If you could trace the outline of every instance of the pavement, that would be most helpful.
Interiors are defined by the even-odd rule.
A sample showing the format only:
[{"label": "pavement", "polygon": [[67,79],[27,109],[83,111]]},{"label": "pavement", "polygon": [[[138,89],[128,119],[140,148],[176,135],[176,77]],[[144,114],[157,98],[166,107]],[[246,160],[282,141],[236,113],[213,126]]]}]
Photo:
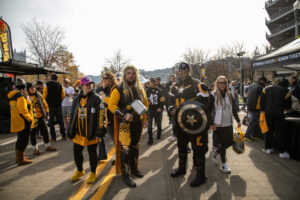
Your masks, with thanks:
[{"label": "pavement", "polygon": [[[140,146],[139,168],[145,175],[142,179],[134,178],[137,184],[137,188],[128,188],[123,182],[121,176],[115,174],[115,169],[111,164],[114,154],[113,144],[109,136],[106,137],[106,146],[108,153],[108,160],[99,163],[97,169],[97,181],[93,184],[87,184],[86,180],[90,171],[87,151],[84,149],[84,168],[87,174],[74,184],[70,179],[76,169],[73,159],[73,143],[69,141],[58,140],[52,144],[59,150],[55,152],[46,152],[43,142],[39,139],[39,147],[42,152],[39,156],[32,155],[32,148],[29,142],[25,155],[34,161],[31,165],[17,166],[15,162],[15,150],[16,133],[0,134],[0,199],[11,200],[19,199],[26,200],[36,199],[40,200],[65,199],[94,199],[115,200],[124,199],[128,200],[135,199],[149,200],[196,199],[300,199],[300,162],[292,159],[280,159],[277,153],[269,155],[264,152],[264,144],[261,139],[254,142],[246,142],[246,149],[245,153],[237,155],[230,147],[227,151],[228,164],[232,171],[231,174],[226,174],[219,169],[219,164],[213,163],[210,149],[206,156],[206,170],[207,182],[199,187],[191,188],[188,183],[195,177],[195,172],[192,168],[192,152],[188,156],[188,169],[185,176],[174,178],[170,176],[171,170],[176,168],[178,164],[177,145],[172,139],[172,132],[165,112],[163,118],[163,134],[160,140],[154,139],[154,145],[148,146],[146,130],[143,131]],[[212,145],[212,134],[209,134],[209,149]],[[154,127],[154,138],[156,138],[156,131]],[[240,112],[241,120],[244,113]],[[247,130],[244,125],[241,130]]]}]

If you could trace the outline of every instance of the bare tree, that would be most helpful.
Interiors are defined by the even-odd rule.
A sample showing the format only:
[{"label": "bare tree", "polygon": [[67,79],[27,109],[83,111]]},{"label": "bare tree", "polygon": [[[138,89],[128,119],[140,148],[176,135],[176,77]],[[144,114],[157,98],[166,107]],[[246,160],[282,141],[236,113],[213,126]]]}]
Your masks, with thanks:
[{"label": "bare tree", "polygon": [[196,49],[188,48],[184,54],[183,55],[183,61],[188,63],[190,65],[191,69],[191,75],[195,78],[200,79],[202,74],[201,70],[203,66],[203,64],[207,62],[209,57],[209,52],[201,49]]},{"label": "bare tree", "polygon": [[120,49],[118,49],[115,53],[114,51],[114,56],[110,59],[106,59],[105,57],[106,63],[106,64],[112,73],[119,74],[122,72],[123,68],[130,64],[130,59],[125,57],[122,53]]},{"label": "bare tree", "polygon": [[50,67],[55,68],[54,62],[55,60],[55,54],[60,45],[62,47],[62,42],[64,38],[64,31],[60,28],[58,26],[54,26],[47,24],[43,22],[38,22],[35,18],[31,23],[21,26],[26,36],[26,42],[28,46],[31,55],[31,59],[35,62],[39,63],[42,67]]}]

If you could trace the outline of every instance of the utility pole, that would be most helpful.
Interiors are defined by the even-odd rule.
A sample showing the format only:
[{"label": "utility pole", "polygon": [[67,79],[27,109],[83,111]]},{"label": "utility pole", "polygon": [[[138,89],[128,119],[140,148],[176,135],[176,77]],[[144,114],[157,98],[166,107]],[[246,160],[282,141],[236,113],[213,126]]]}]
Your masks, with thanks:
[{"label": "utility pole", "polygon": [[239,63],[240,77],[240,82],[241,80],[240,85],[240,94],[242,98],[243,96],[243,91],[242,93],[243,85],[243,73],[241,65],[241,56],[242,58],[245,53],[245,51],[241,51],[237,53],[237,55],[239,58]]}]

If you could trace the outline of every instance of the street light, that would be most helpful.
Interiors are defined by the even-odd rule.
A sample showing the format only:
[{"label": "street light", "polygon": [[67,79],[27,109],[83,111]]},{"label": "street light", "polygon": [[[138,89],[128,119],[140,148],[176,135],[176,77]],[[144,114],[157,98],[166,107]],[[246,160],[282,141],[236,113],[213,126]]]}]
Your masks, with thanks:
[{"label": "street light", "polygon": [[300,1],[298,0],[294,3],[293,7],[294,6],[295,23],[295,37],[296,39],[299,38],[299,32],[298,23],[300,20]]},{"label": "street light", "polygon": [[242,70],[240,57],[244,57],[243,56],[245,53],[245,51],[241,51],[237,53],[237,55],[239,58],[239,64],[240,76],[241,80],[240,87],[240,94],[242,98],[243,96],[242,90],[243,86],[243,71]]}]

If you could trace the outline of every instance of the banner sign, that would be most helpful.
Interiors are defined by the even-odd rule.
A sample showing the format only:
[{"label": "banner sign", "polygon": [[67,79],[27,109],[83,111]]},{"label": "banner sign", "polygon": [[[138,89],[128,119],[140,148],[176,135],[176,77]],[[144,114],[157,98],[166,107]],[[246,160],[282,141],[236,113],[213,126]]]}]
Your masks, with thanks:
[{"label": "banner sign", "polygon": [[11,37],[10,29],[8,25],[4,20],[0,18],[0,38],[1,44],[2,60],[3,62],[7,61],[11,59],[13,59],[13,53]]},{"label": "banner sign", "polygon": [[287,55],[279,56],[277,57],[264,60],[263,61],[253,62],[253,67],[258,67],[266,65],[277,64],[275,63],[281,64],[281,63],[283,64],[289,61],[293,61],[298,60],[299,62],[300,56],[300,52],[295,52]]}]

